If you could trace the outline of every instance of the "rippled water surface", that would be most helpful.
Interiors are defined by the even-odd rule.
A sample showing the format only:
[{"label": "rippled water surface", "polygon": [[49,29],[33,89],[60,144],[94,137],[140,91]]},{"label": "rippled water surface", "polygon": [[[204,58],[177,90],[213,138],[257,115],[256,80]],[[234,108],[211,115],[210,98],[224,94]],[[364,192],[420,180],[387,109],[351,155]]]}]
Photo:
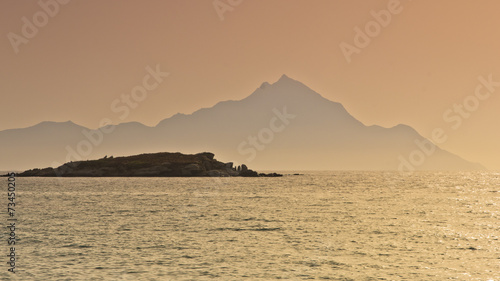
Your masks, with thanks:
[{"label": "rippled water surface", "polygon": [[7,248],[5,239],[1,280],[311,280],[500,280],[499,208],[500,200],[500,173],[418,173],[411,175],[380,172],[316,172],[280,178],[77,178],[71,179],[17,178],[18,243],[16,247],[19,256],[16,276],[6,273]]}]

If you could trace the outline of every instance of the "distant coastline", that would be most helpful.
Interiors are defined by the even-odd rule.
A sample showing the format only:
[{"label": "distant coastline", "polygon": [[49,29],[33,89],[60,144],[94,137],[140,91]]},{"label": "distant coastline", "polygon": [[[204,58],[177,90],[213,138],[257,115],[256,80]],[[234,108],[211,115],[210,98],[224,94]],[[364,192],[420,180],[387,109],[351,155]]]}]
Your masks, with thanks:
[{"label": "distant coastline", "polygon": [[244,164],[236,167],[232,162],[226,163],[221,162],[215,159],[215,155],[209,152],[205,152],[192,155],[188,154],[163,152],[163,153],[144,154],[122,157],[106,157],[96,160],[69,162],[62,165],[56,168],[36,168],[19,173],[17,176],[22,177],[279,177],[283,175],[274,173],[265,174],[256,172],[250,169]]}]

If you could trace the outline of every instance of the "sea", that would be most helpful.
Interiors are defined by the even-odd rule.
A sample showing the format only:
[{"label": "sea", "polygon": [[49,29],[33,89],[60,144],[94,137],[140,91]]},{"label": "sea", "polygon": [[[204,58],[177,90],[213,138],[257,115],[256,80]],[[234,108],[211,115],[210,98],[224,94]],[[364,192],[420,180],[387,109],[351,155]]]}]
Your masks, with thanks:
[{"label": "sea", "polygon": [[[8,228],[3,228],[0,280],[441,280],[500,280],[500,172],[417,172],[410,174],[391,172],[305,172],[287,172],[279,178],[16,178],[15,273],[9,272]],[[7,179],[3,178],[5,189],[0,202],[7,207]],[[9,216],[4,213],[4,226]]]}]

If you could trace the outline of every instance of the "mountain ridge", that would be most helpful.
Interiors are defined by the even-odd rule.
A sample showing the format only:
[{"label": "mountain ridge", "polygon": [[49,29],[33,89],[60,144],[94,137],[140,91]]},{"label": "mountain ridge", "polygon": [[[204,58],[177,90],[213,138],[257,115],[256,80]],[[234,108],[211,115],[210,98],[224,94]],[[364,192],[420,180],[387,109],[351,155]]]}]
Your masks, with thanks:
[{"label": "mountain ridge", "polygon": [[[401,157],[407,158],[420,149],[415,143],[428,141],[409,125],[401,124],[388,128],[375,125],[366,126],[350,114],[342,104],[327,99],[304,84],[283,74],[279,80],[272,84],[265,82],[248,96],[240,100],[230,100],[218,102],[214,106],[197,110],[190,114],[179,113],[162,120],[153,128],[138,122],[128,122],[107,126],[92,130],[71,122],[45,122],[13,132],[0,131],[0,149],[17,146],[16,151],[0,151],[9,157],[14,168],[25,170],[36,166],[43,167],[63,163],[69,160],[95,159],[107,155],[128,155],[169,151],[182,151],[187,154],[202,151],[212,151],[224,159],[230,159],[240,163],[248,163],[261,170],[283,169],[288,170],[314,169],[347,170],[397,170],[401,165]],[[434,155],[427,155],[422,164],[414,165],[415,170],[475,170],[484,168],[463,159],[436,146]],[[51,135],[32,129],[50,127]],[[8,163],[0,162],[0,170],[9,170]],[[112,133],[102,133],[110,126],[114,129]],[[42,147],[38,149],[36,140],[42,140]],[[30,163],[31,159],[37,159],[36,163]],[[50,158],[41,161],[38,157]]]}]

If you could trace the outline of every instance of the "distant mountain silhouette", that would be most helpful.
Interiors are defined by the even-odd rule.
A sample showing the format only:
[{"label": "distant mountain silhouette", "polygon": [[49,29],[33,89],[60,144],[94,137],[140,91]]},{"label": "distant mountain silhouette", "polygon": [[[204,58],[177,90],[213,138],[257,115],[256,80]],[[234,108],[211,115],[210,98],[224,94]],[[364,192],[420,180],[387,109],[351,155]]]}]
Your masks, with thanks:
[{"label": "distant mountain silhouette", "polygon": [[121,156],[165,151],[191,153],[202,151],[213,151],[222,160],[250,164],[257,169],[308,170],[426,170],[472,170],[485,169],[481,165],[469,162],[453,154],[434,146],[411,127],[404,125],[387,128],[376,126],[366,126],[349,114],[341,104],[326,99],[303,84],[284,75],[273,85],[266,82],[244,100],[221,102],[210,108],[201,109],[191,114],[177,114],[160,122],[157,126],[151,127],[135,122],[109,126],[93,131],[70,122],[59,123],[43,122],[33,127],[0,131],[0,170],[23,170],[35,167],[58,166],[65,162],[100,158],[106,155]]}]

